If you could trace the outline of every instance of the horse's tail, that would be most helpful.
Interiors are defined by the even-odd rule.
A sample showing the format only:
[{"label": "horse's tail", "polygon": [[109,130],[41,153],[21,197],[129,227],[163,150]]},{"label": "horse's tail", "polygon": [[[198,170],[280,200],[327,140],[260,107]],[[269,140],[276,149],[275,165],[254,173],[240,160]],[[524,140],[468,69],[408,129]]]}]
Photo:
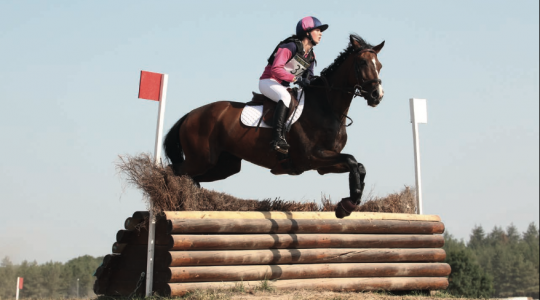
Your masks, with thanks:
[{"label": "horse's tail", "polygon": [[166,136],[163,144],[166,156],[170,160],[173,165],[173,170],[175,165],[178,165],[184,162],[184,155],[180,139],[179,131],[181,126],[185,120],[188,115],[187,113],[179,120],[176,123],[169,131]]}]

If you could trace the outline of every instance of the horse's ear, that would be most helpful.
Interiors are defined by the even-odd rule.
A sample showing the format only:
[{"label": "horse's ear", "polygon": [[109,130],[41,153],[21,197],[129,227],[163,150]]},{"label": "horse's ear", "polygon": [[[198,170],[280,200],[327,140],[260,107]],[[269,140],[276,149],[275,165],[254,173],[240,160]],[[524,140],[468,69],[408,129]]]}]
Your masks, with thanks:
[{"label": "horse's ear", "polygon": [[360,43],[355,39],[354,40],[353,35],[350,35],[350,43],[353,47],[357,49],[361,47]]},{"label": "horse's ear", "polygon": [[384,47],[385,41],[382,42],[382,43],[378,45],[373,47],[372,49],[377,53],[379,53],[382,48]]}]

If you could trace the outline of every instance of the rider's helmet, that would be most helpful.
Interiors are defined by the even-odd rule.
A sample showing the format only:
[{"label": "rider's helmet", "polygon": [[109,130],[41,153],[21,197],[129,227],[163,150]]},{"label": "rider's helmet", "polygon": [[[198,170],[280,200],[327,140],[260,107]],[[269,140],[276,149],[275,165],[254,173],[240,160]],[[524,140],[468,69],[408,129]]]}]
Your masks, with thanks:
[{"label": "rider's helmet", "polygon": [[308,16],[309,17],[305,17],[298,22],[296,28],[296,36],[301,39],[302,39],[307,36],[313,43],[313,41],[310,34],[308,34],[311,30],[316,29],[320,29],[321,31],[325,31],[328,27],[328,25],[324,24],[321,23],[316,17]]}]

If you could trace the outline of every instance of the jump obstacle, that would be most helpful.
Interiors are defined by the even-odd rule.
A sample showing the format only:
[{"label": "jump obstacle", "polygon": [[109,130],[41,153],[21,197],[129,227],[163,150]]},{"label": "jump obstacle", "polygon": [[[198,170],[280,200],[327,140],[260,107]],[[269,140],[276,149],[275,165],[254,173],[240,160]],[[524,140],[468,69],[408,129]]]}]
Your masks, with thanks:
[{"label": "jump obstacle", "polygon": [[[446,254],[442,248],[444,227],[439,216],[406,214],[354,212],[346,219],[336,219],[334,212],[238,212],[216,211],[182,211],[178,212],[164,212],[156,221],[154,272],[153,292],[163,296],[182,296],[191,291],[202,289],[234,288],[241,284],[247,290],[257,288],[266,279],[276,290],[297,289],[344,291],[379,291],[440,290],[448,288],[448,276],[451,271],[450,266],[444,262]],[[135,212],[125,223],[125,230],[118,231],[111,255],[105,255],[102,265],[95,272],[94,292],[99,295],[115,296],[144,295],[148,230],[148,212]]]}]

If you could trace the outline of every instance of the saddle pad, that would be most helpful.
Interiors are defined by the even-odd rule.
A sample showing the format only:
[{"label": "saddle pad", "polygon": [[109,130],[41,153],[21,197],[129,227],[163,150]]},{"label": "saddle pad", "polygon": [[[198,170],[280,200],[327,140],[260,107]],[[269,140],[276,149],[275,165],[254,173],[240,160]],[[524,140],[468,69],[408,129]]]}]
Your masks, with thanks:
[{"label": "saddle pad", "polygon": [[[254,106],[250,106],[246,105],[243,110],[241,116],[241,120],[242,124],[251,127],[257,127],[259,122],[262,117],[263,109],[263,105]],[[293,115],[290,116],[285,125],[287,127],[288,127],[295,123],[300,117],[302,113],[304,105],[304,101],[305,97],[303,92],[300,89],[297,94],[300,95],[299,104],[296,111]],[[272,128],[272,126],[262,121],[260,125],[261,128]],[[289,109],[294,109],[293,107]]]}]

